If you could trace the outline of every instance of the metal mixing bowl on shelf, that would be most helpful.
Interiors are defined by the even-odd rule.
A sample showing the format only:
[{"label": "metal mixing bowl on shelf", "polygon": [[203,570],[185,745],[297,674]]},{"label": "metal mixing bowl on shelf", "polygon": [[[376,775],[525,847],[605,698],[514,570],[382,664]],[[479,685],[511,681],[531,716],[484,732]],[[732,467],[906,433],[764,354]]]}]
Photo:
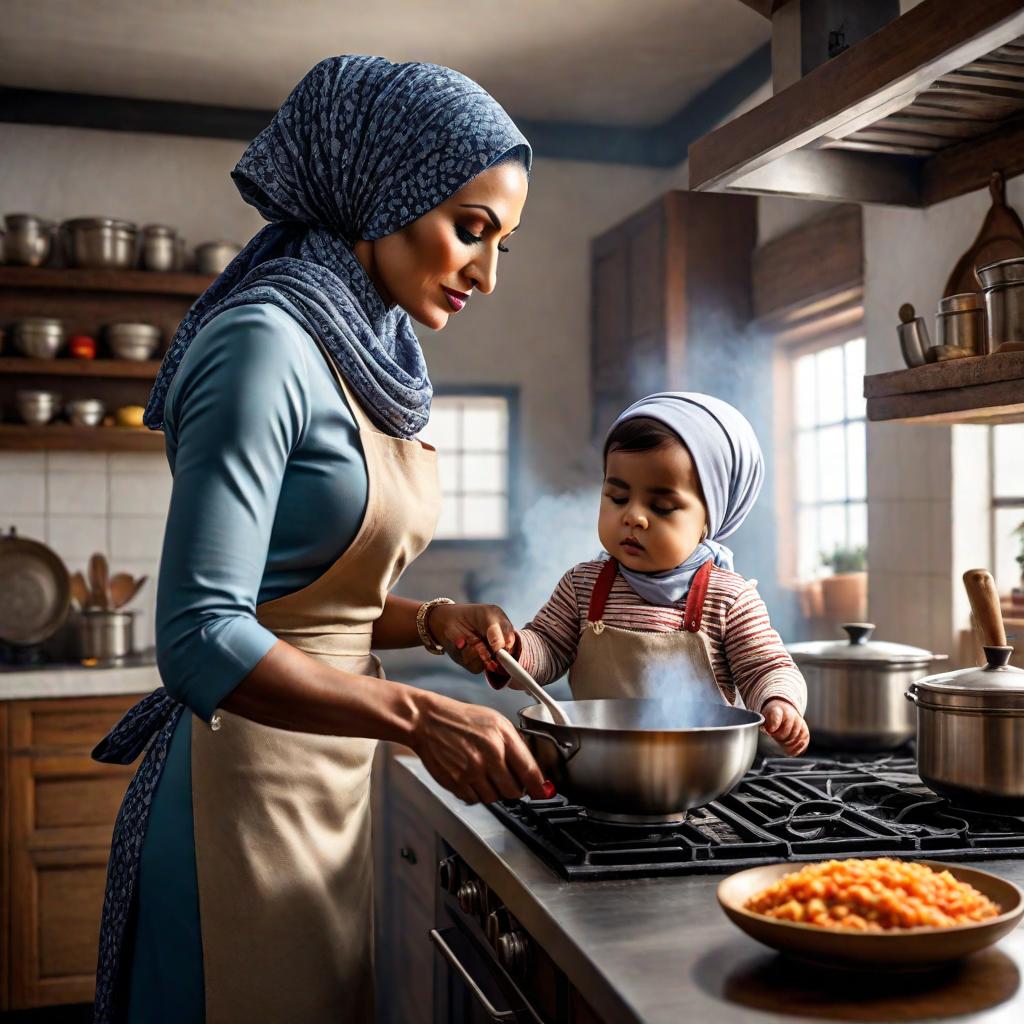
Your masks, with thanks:
[{"label": "metal mixing bowl on shelf", "polygon": [[67,402],[65,406],[65,413],[69,421],[75,426],[90,427],[96,427],[101,423],[105,412],[105,404],[100,399],[77,399]]},{"label": "metal mixing bowl on shelf", "polygon": [[145,361],[152,357],[159,346],[161,339],[161,332],[158,327],[144,323],[119,323],[108,325],[105,330],[107,344],[116,358],[134,361]]},{"label": "metal mixing bowl on shelf", "polygon": [[37,267],[45,263],[51,253],[54,227],[50,221],[30,214],[9,214],[4,217],[5,233],[3,249],[5,264]]},{"label": "metal mixing bowl on shelf", "polygon": [[16,392],[15,399],[18,411],[23,421],[30,426],[41,426],[49,423],[59,413],[62,396],[58,393],[44,390],[21,389]]},{"label": "metal mixing bowl on shelf", "polygon": [[43,317],[26,317],[15,321],[12,332],[14,348],[26,357],[38,359],[53,359],[58,355],[64,344],[65,336],[63,323],[59,319]]}]

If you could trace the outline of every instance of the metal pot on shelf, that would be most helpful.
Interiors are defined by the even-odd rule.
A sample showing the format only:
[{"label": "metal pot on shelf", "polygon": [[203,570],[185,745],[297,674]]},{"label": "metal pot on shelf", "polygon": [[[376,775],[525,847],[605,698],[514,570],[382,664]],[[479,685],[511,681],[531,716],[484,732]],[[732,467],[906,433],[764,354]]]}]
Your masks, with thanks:
[{"label": "metal pot on shelf", "polygon": [[80,612],[75,622],[75,632],[79,657],[82,661],[94,661],[104,663],[116,663],[134,652],[134,612],[93,608],[86,608]]},{"label": "metal pot on shelf", "polygon": [[1024,258],[1016,257],[991,263],[976,269],[976,276],[983,289],[988,321],[988,351],[1003,352],[1024,350]]},{"label": "metal pot on shelf", "polygon": [[62,224],[62,232],[65,236],[70,265],[77,268],[106,269],[130,269],[135,265],[138,230],[134,223],[101,216],[70,219]]},{"label": "metal pot on shelf", "polygon": [[870,623],[847,623],[841,627],[847,634],[847,641],[806,642],[787,645],[787,649],[800,669],[807,683],[808,701],[805,717],[814,743],[822,746],[862,751],[895,749],[914,737],[916,730],[915,717],[904,696],[908,686],[927,672],[931,664],[946,657],[921,648],[871,639],[875,626]]},{"label": "metal pot on shelf", "polygon": [[45,219],[29,214],[9,214],[4,217],[5,233],[3,248],[4,260],[7,264],[35,267],[43,265],[50,256],[54,232],[54,225]]},{"label": "metal pot on shelf", "polygon": [[917,770],[926,785],[960,805],[1016,814],[1024,814],[1024,671],[1008,664],[1013,648],[1007,645],[997,589],[988,570],[976,569],[963,574],[975,621],[983,642],[986,665],[923,678],[908,686],[906,697],[916,709],[918,729]]}]

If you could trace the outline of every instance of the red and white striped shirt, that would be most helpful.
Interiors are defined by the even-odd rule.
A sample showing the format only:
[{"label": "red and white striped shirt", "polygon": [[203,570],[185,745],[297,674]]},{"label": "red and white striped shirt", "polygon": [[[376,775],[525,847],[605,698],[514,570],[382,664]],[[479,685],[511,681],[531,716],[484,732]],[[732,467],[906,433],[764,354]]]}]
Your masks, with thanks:
[{"label": "red and white striped shirt", "polygon": [[[770,698],[783,698],[803,713],[806,702],[806,683],[770,622],[766,606],[756,590],[756,583],[725,569],[712,566],[700,626],[709,639],[713,672],[725,700],[734,705],[737,689],[746,707],[758,712]],[[543,686],[562,676],[575,660],[595,583],[606,562],[595,560],[578,564],[562,577],[550,599],[519,634],[521,642],[518,660]],[[683,629],[685,600],[669,607],[653,605],[641,598],[618,572],[609,594],[602,619],[609,626],[645,632],[669,632]]]}]

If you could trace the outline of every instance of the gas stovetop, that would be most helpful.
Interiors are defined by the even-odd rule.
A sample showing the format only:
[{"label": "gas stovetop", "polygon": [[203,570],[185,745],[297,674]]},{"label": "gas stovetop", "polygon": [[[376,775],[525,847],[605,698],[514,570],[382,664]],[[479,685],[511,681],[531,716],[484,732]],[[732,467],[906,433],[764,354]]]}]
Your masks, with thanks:
[{"label": "gas stovetop", "polygon": [[683,823],[660,825],[617,824],[589,819],[584,809],[558,796],[549,800],[504,801],[491,805],[492,812],[554,869],[568,879],[601,879],[726,872],[781,860],[801,861],[860,856],[888,856],[950,860],[1024,855],[1024,819],[955,807],[921,784],[913,757],[888,755],[862,760],[833,756],[767,759],[749,772],[731,793],[689,813]]}]

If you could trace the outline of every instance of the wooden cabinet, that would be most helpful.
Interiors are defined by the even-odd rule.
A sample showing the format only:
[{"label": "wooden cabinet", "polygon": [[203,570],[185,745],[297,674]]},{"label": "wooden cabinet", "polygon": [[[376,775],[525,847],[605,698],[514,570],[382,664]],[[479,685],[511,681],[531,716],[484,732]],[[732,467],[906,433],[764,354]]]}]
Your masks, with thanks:
[{"label": "wooden cabinet", "polygon": [[380,744],[373,774],[373,812],[375,873],[376,956],[378,1003],[378,1020],[385,1024],[430,1024],[433,1019],[433,948],[428,936],[434,924],[436,889],[436,839],[432,828],[392,784],[395,756],[412,752],[390,744]]},{"label": "wooden cabinet", "polygon": [[137,698],[128,696],[9,702],[0,706],[0,821],[3,825],[0,859],[3,893],[0,923],[3,933],[0,973],[0,1009],[21,1009],[92,1000],[99,924],[112,828],[117,810],[133,769],[97,764],[88,755],[94,745]]},{"label": "wooden cabinet", "polygon": [[713,350],[725,333],[741,331],[751,317],[751,258],[756,242],[756,199],[672,191],[593,241],[591,250],[592,396],[592,434],[599,440],[614,417],[636,398],[658,391],[698,388],[701,353]]}]

